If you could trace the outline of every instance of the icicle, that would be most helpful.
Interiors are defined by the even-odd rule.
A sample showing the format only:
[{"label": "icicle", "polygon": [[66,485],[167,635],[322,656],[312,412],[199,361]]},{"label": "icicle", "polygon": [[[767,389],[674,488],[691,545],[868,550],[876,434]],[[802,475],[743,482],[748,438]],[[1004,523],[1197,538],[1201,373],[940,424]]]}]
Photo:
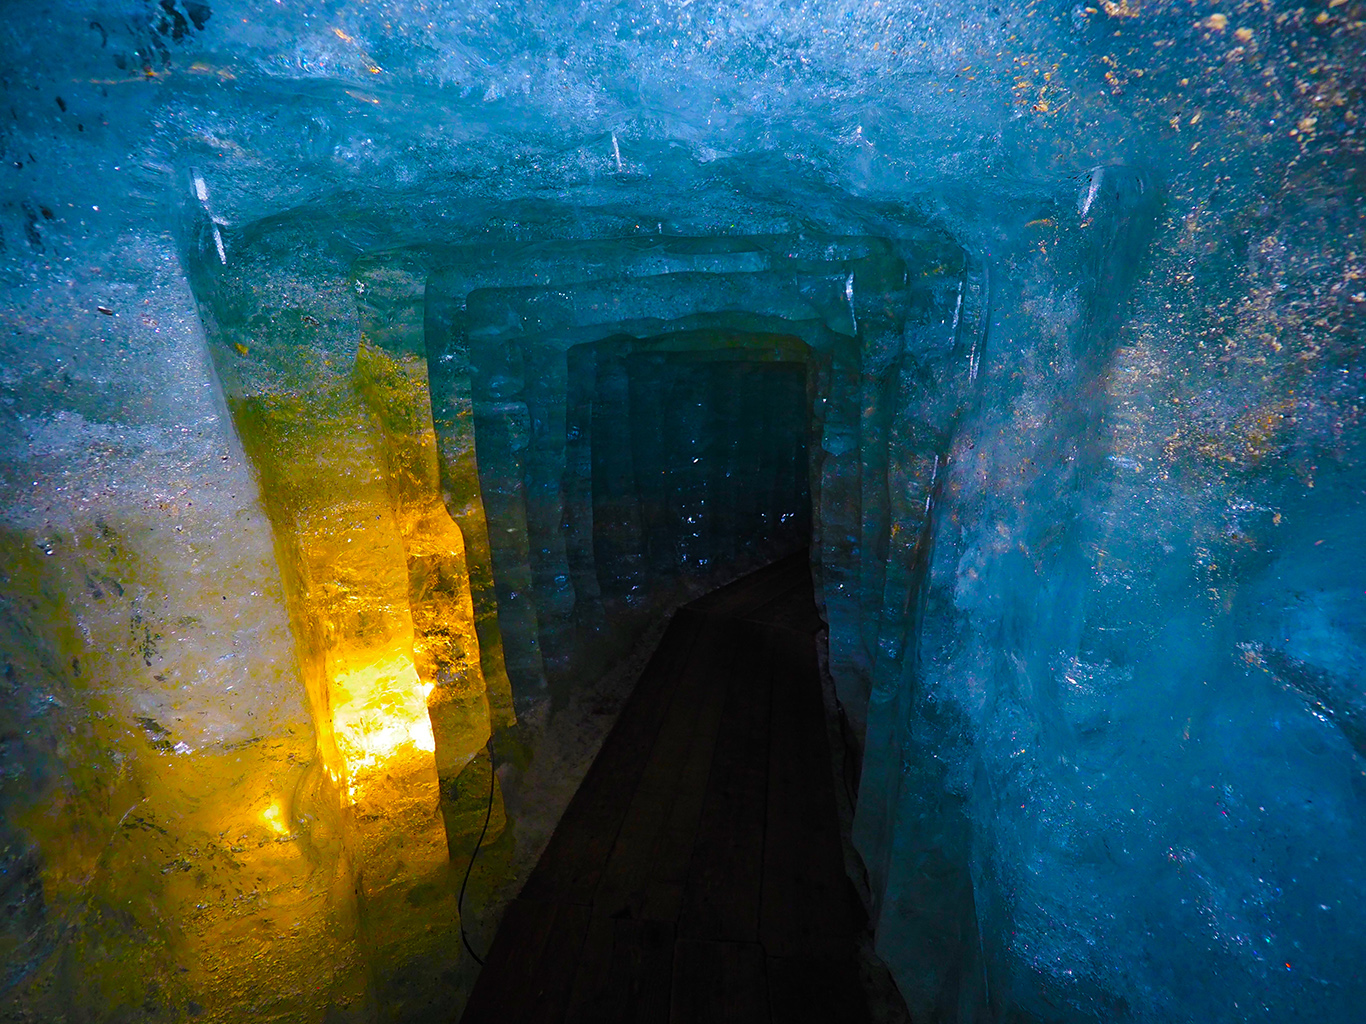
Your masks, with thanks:
[{"label": "icicle", "polygon": [[221,263],[227,265],[226,251],[221,232],[220,227],[225,226],[227,222],[213,215],[209,202],[207,185],[198,170],[192,171],[195,195],[203,208],[210,218],[215,245]]},{"label": "icicle", "polygon": [[852,325],[855,333],[858,331],[857,319],[853,303],[853,289],[854,275],[851,270],[847,277],[845,285],[845,297],[849,307]]},{"label": "icicle", "polygon": [[1079,205],[1079,212],[1083,218],[1087,215],[1098,193],[1105,171],[1105,167],[1096,167],[1092,173],[1089,189]]}]

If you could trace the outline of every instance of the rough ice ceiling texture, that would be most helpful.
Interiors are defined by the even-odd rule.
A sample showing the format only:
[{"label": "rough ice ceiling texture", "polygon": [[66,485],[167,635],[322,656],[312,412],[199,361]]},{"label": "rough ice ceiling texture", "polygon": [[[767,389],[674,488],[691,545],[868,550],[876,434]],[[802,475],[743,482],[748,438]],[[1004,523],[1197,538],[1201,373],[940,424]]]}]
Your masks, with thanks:
[{"label": "rough ice ceiling texture", "polygon": [[[857,515],[832,537],[818,517],[822,572],[844,571],[858,598],[825,589],[833,669],[867,745],[855,833],[877,898],[878,945],[914,1011],[967,1020],[1353,1020],[1362,1004],[1364,704],[1360,338],[1366,313],[1362,162],[1363,9],[1357,0],[1311,4],[725,4],[127,3],[11,3],[2,135],[3,441],[3,952],[6,1013],[16,1018],[399,1018],[468,985],[470,962],[455,963],[443,843],[459,862],[490,775],[473,751],[513,713],[481,569],[486,549],[470,435],[438,397],[464,394],[412,341],[418,284],[389,267],[387,305],[364,302],[365,254],[491,238],[503,244],[633,235],[775,236],[811,231],[892,239],[903,259],[927,217],[989,270],[993,313],[968,402],[934,407],[936,377],[865,348],[836,391],[866,410],[812,457],[837,460]],[[415,825],[397,803],[367,818],[322,771],[347,763],[323,697],[358,692],[361,670],[412,763]],[[432,685],[429,739],[411,694]],[[324,526],[345,511],[354,534]]]}]

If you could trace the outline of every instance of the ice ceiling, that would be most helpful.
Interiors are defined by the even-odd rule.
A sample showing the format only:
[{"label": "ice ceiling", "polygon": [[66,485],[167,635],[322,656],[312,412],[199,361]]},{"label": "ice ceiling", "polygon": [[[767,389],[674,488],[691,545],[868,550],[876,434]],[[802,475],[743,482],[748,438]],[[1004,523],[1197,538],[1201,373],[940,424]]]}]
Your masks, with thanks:
[{"label": "ice ceiling", "polygon": [[1366,560],[1362,559],[1365,283],[1362,2],[847,3],[35,2],[6,3],[0,223],[3,533],[0,549],[0,988],[5,1020],[422,1020],[460,1006],[477,968],[460,945],[456,890],[494,786],[494,816],[465,907],[471,921],[506,895],[535,853],[537,730],[672,606],[707,583],[809,540],[835,685],[863,759],[853,838],[867,868],[878,946],[917,1021],[1358,1021],[1366,990]]}]

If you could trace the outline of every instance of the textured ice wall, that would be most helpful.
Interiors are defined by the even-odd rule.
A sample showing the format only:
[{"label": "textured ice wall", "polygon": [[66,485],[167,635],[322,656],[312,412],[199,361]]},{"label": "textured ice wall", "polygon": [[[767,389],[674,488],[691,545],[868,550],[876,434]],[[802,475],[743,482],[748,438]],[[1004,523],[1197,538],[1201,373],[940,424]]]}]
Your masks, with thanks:
[{"label": "textured ice wall", "polygon": [[[317,719],[296,663],[279,537],[229,424],[184,277],[186,259],[235,260],[248,224],[292,210],[326,223],[334,285],[353,288],[357,254],[488,229],[513,240],[585,237],[579,208],[617,205],[621,234],[650,231],[623,192],[665,188],[672,167],[701,167],[728,185],[686,206],[691,235],[773,235],[804,219],[889,238],[912,208],[936,218],[990,268],[996,310],[980,359],[975,416],[926,446],[904,436],[902,414],[845,420],[842,465],[882,450],[946,451],[926,532],[921,492],[888,456],[886,523],[838,530],[861,595],[892,594],[871,603],[840,602],[825,580],[835,674],[848,695],[873,687],[859,837],[879,898],[879,946],[915,1007],[965,1017],[1099,1020],[1354,1018],[1360,998],[1362,592],[1352,544],[1360,518],[1362,384],[1361,8],[1353,1],[1294,7],[1169,3],[1010,5],[640,3],[553,6],[128,2],[12,6],[3,145],[5,526],[4,825],[8,1007],[31,1016],[283,1016],[390,1013],[372,985],[342,840],[305,855],[276,800],[309,775]],[[1087,218],[1110,202],[1111,164],[1141,165],[1165,202],[1115,331],[1092,330],[1098,275],[1085,264]],[[468,466],[443,405],[433,430],[458,442],[446,507],[463,534],[482,668],[493,632]],[[368,436],[378,482],[402,431],[391,410],[387,432]],[[398,215],[380,233],[354,212],[379,194]],[[364,307],[338,304],[355,364]],[[866,609],[900,608],[908,615],[902,643]],[[392,495],[388,549],[408,563]],[[259,308],[297,307],[286,281]],[[767,210],[754,212],[753,188],[776,181]]]},{"label": "textured ice wall", "polygon": [[[530,700],[546,685],[566,687],[620,653],[628,639],[677,600],[809,541],[813,506],[829,556],[818,560],[835,578],[853,573],[862,502],[881,508],[876,489],[860,495],[859,446],[850,431],[864,397],[856,385],[868,346],[880,347],[883,367],[900,366],[902,350],[951,349],[978,319],[953,315],[967,272],[960,251],[942,236],[902,222],[900,246],[878,238],[823,235],[819,228],[851,225],[834,217],[802,224],[771,199],[762,226],[805,227],[804,233],[708,237],[676,209],[670,192],[641,186],[632,200],[645,206],[636,219],[656,227],[646,235],[449,253],[447,259],[466,262],[428,283],[432,363],[468,364],[471,417],[507,661],[516,692]],[[858,605],[842,583],[830,587],[841,627],[857,630]],[[728,179],[683,167],[692,202]],[[720,195],[704,208],[714,213],[727,201]],[[850,680],[859,707],[860,679]],[[457,390],[456,377],[437,390]]]}]

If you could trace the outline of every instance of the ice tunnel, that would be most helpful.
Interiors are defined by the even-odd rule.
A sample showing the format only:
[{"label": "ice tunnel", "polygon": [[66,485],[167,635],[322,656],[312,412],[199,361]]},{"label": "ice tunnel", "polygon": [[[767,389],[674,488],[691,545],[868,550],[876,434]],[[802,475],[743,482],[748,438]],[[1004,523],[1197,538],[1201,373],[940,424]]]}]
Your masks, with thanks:
[{"label": "ice tunnel", "polygon": [[512,5],[484,0],[58,0],[9,4],[0,114],[0,482],[0,1020],[7,1022],[844,1021],[1047,1024],[1361,1020],[1366,999],[1366,482],[1362,438],[1366,312],[1366,7],[1140,0],[1086,4],[613,0]]}]

